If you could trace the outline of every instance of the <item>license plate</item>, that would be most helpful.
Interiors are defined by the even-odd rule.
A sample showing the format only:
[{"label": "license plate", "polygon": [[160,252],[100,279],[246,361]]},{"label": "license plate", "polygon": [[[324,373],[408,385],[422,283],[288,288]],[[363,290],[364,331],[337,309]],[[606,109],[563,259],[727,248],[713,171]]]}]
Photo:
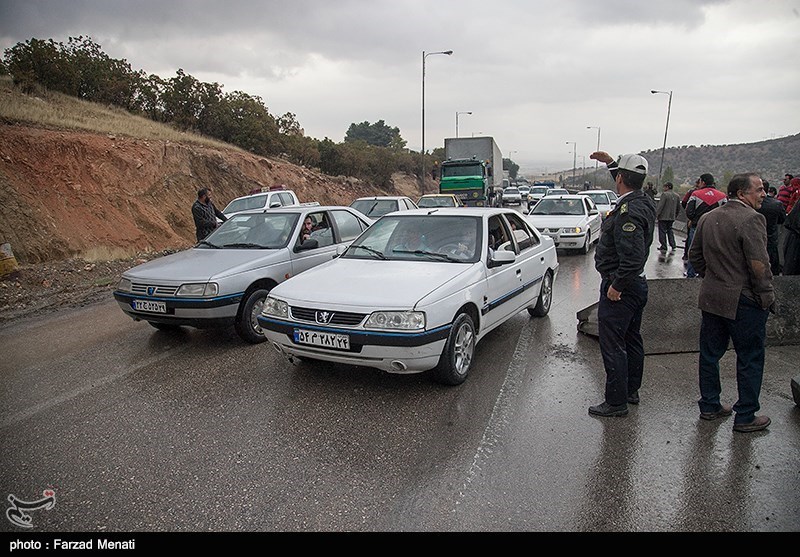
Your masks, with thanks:
[{"label": "license plate", "polygon": [[337,334],[297,329],[294,329],[294,338],[295,342],[305,344],[336,349],[349,350],[349,335]]},{"label": "license plate", "polygon": [[167,313],[166,303],[161,301],[139,300],[133,300],[132,305],[133,309],[137,311],[149,312],[154,313]]}]

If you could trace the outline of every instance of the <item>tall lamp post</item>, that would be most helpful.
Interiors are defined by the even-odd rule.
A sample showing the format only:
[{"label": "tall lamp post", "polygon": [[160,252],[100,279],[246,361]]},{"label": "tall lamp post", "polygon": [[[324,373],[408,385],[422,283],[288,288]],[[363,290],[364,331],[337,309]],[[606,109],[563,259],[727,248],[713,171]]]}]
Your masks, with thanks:
[{"label": "tall lamp post", "polygon": [[[600,149],[600,138],[601,128],[598,126],[587,126],[587,129],[597,129],[597,146],[596,150],[599,151]],[[595,172],[594,179],[595,183],[597,181],[598,167],[598,162],[596,159],[595,166]]]},{"label": "tall lamp post", "polygon": [[651,94],[668,94],[669,96],[668,108],[666,122],[664,139],[664,143],[662,149],[662,153],[661,160],[657,182],[657,187],[659,187],[662,174],[668,129],[670,113],[671,109],[672,91],[665,91],[651,90]]},{"label": "tall lamp post", "polygon": [[455,137],[458,138],[459,136],[458,127],[458,123],[459,115],[463,114],[472,115],[472,111],[466,111],[458,112],[458,110],[455,114]]},{"label": "tall lamp post", "polygon": [[452,55],[453,51],[449,49],[448,51],[444,51],[428,53],[422,50],[422,133],[422,144],[421,148],[422,162],[421,193],[424,194],[425,170],[425,76],[426,58],[431,55],[441,54],[446,55]]},{"label": "tall lamp post", "polygon": [[572,183],[574,188],[576,185],[576,179],[575,175],[576,171],[576,142],[572,141],[567,141],[566,144],[572,144],[573,146],[573,181]]}]

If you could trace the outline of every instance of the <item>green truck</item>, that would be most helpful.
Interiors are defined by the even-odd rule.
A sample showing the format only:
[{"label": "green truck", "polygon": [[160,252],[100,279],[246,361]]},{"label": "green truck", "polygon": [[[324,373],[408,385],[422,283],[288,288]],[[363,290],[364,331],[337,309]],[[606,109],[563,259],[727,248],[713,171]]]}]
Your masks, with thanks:
[{"label": "green truck", "polygon": [[502,192],[502,155],[493,138],[484,136],[468,138],[445,138],[445,160],[441,164],[439,192],[445,194],[453,194],[459,197],[465,205],[474,207],[499,206]]}]

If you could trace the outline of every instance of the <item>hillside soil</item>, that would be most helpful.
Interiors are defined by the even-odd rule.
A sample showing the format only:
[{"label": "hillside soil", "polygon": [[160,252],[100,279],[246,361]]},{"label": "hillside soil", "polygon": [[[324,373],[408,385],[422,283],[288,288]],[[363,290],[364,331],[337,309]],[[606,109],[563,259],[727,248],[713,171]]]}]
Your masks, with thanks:
[{"label": "hillside soil", "polygon": [[[348,205],[358,197],[373,195],[406,195],[416,200],[421,195],[416,177],[397,174],[385,190],[350,177],[333,177],[278,159],[270,159],[238,150],[75,131],[44,129],[0,122],[0,244],[9,243],[18,267],[15,272],[0,278],[0,323],[62,307],[84,305],[100,299],[108,299],[121,272],[141,262],[192,246],[195,232],[190,210],[198,189],[211,186],[216,206],[221,209],[232,199],[250,193],[253,189],[281,185],[296,192],[301,202],[316,201],[322,204]],[[428,180],[426,192],[435,192],[436,185]]]}]

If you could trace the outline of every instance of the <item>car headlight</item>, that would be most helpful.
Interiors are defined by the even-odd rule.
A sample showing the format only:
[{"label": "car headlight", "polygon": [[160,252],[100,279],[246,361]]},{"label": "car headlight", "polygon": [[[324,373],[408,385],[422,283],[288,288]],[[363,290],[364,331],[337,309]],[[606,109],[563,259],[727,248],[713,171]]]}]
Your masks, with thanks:
[{"label": "car headlight", "polygon": [[210,297],[218,295],[219,289],[218,284],[214,283],[188,283],[180,286],[176,294],[177,296],[194,297]]},{"label": "car headlight", "polygon": [[121,278],[118,283],[117,288],[117,290],[126,292],[130,292],[132,288],[131,282],[129,279],[125,278]]},{"label": "car headlight", "polygon": [[568,234],[579,234],[583,231],[581,227],[572,227],[570,228],[564,228],[563,227],[562,232]]},{"label": "car headlight", "polygon": [[264,302],[262,310],[262,315],[267,316],[284,318],[288,318],[288,304],[281,300],[268,296]]},{"label": "car headlight", "polygon": [[413,330],[423,330],[425,327],[425,316],[424,312],[408,311],[379,311],[370,315],[365,324],[365,328],[386,329]]}]

